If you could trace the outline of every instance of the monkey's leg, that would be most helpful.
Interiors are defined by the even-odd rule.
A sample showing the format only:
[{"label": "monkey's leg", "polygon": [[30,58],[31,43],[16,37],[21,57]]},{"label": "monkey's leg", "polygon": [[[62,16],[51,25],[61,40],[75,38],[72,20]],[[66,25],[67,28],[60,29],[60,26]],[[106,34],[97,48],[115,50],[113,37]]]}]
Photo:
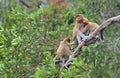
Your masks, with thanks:
[{"label": "monkey's leg", "polygon": [[77,35],[78,35],[83,38],[86,36],[79,30],[77,30]]},{"label": "monkey's leg", "polygon": [[[79,45],[82,40],[81,38],[83,38],[87,39],[87,35],[86,37],[80,30],[77,30],[77,34],[76,35],[78,44],[79,42]],[[69,44],[71,45],[75,44],[75,41],[73,41]]]},{"label": "monkey's leg", "polygon": [[103,31],[101,31],[96,35],[95,39],[98,41],[100,41],[104,40]]},{"label": "monkey's leg", "polygon": [[81,41],[81,37],[78,32],[76,38],[77,36],[77,40],[78,44],[80,44],[82,40]]},{"label": "monkey's leg", "polygon": [[65,59],[66,58],[62,57],[59,59],[62,60],[62,66],[61,64],[60,68],[61,66],[60,71],[64,68],[65,60]]},{"label": "monkey's leg", "polygon": [[53,60],[54,62],[56,60],[57,56],[58,55],[56,55]]},{"label": "monkey's leg", "polygon": [[77,40],[80,45],[81,40],[82,41],[83,39],[83,41],[87,41],[90,37],[85,35],[79,30],[77,32]]},{"label": "monkey's leg", "polygon": [[56,55],[53,60],[56,64],[57,63],[61,60],[57,59],[57,55]]},{"label": "monkey's leg", "polygon": [[60,71],[64,68],[68,69],[68,66],[64,66],[66,59],[66,57],[65,57],[63,58],[62,59],[62,65],[60,69]]}]

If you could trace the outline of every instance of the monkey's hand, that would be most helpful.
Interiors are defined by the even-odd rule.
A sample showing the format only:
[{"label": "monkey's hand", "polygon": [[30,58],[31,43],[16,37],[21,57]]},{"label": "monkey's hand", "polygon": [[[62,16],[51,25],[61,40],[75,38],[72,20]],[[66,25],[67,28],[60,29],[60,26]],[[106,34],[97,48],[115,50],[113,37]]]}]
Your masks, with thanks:
[{"label": "monkey's hand", "polygon": [[84,38],[82,40],[86,42],[87,41],[90,39],[90,36],[84,36]]}]

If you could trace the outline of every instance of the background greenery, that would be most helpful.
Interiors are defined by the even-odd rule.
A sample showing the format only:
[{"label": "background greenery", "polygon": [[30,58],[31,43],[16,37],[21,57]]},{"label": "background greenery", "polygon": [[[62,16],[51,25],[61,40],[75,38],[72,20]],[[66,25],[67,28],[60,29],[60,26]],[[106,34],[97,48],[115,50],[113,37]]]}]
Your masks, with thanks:
[{"label": "background greenery", "polygon": [[70,37],[71,41],[72,39],[72,30],[74,26],[74,19],[75,15],[81,13],[91,21],[101,24],[104,21],[109,18],[120,14],[120,1],[118,0],[66,0],[66,3],[67,7],[63,7],[59,9],[58,9],[50,3],[55,0],[23,0],[24,1],[30,6],[28,7],[21,3],[22,0],[4,0],[0,0],[0,78],[57,78],[61,77],[66,78],[119,78],[120,76],[120,23],[118,22],[113,24],[105,29],[104,32],[105,40],[96,43],[86,47],[83,47],[82,50],[81,55],[78,57],[73,59],[73,63],[69,70],[63,69],[60,73],[59,68],[59,66],[56,66],[53,61],[53,51],[51,51],[54,46],[60,44],[58,43],[66,37]]}]

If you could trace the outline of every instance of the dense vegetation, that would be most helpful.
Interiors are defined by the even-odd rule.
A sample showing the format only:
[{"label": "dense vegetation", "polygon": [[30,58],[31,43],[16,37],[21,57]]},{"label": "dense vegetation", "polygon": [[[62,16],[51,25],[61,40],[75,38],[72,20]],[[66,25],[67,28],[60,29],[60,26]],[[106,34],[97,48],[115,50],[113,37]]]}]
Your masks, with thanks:
[{"label": "dense vegetation", "polygon": [[[47,0],[40,1],[42,0],[24,0],[32,7],[27,7],[23,4],[19,2],[21,0],[5,0],[0,0],[0,78],[53,78],[57,78],[61,77],[66,78],[119,78],[120,76],[120,23],[115,23],[105,29],[104,32],[105,40],[96,43],[88,46],[83,47],[82,50],[81,55],[78,57],[73,59],[73,62],[69,69],[70,70],[64,69],[60,72],[59,70],[59,66],[56,66],[53,61],[53,57],[51,49],[52,48],[56,45],[58,45],[62,39],[63,40],[66,37],[70,37],[71,41],[72,39],[72,32],[74,25],[74,19],[75,15],[81,13],[91,21],[96,22],[100,24],[107,19],[113,16],[115,16],[120,14],[120,10],[119,3],[117,0],[67,0],[66,3],[66,7],[63,7],[59,9],[49,3],[46,7],[42,7],[44,1],[46,1]],[[38,4],[42,6],[38,8]]]}]

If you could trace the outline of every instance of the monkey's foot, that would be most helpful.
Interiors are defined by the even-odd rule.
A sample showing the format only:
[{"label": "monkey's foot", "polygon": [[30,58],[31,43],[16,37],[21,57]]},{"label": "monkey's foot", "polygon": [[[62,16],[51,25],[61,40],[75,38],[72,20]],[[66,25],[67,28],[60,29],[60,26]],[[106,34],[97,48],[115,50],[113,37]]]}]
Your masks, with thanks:
[{"label": "monkey's foot", "polygon": [[89,36],[85,36],[82,40],[86,42],[88,40],[89,40],[90,37]]}]

